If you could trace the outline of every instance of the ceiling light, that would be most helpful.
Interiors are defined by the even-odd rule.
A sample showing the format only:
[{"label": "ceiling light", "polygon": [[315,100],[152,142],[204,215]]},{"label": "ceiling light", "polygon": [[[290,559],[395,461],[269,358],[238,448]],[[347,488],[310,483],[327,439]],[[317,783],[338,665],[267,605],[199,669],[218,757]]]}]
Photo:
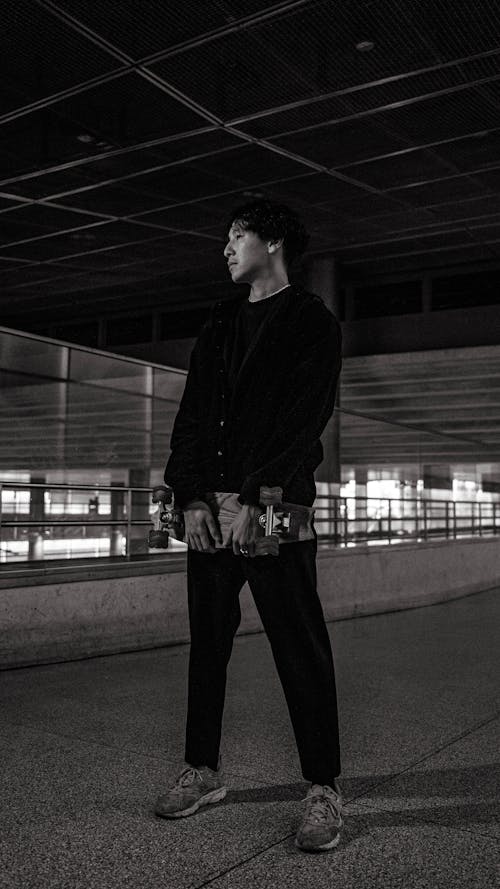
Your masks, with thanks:
[{"label": "ceiling light", "polygon": [[78,141],[79,141],[83,143],[90,143],[94,141],[94,137],[90,134],[86,133],[81,133],[76,137]]},{"label": "ceiling light", "polygon": [[359,42],[355,46],[356,50],[360,52],[367,52],[372,50],[375,46],[374,42],[368,40],[364,40]]}]

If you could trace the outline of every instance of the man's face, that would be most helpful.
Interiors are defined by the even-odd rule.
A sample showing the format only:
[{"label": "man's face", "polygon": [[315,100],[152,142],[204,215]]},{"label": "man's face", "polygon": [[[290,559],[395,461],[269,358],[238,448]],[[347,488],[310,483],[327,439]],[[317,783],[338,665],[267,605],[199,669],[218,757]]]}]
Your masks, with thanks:
[{"label": "man's face", "polygon": [[247,283],[252,284],[269,266],[270,257],[269,250],[269,242],[262,240],[256,233],[246,229],[238,222],[234,222],[229,232],[227,244],[224,251],[230,274],[234,283]]}]

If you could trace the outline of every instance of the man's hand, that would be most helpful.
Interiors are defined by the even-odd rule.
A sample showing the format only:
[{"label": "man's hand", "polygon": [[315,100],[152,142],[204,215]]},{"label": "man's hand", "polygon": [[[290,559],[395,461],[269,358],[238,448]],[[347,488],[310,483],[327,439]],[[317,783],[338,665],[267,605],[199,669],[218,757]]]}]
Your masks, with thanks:
[{"label": "man's hand", "polygon": [[251,505],[243,505],[241,510],[233,521],[226,538],[223,546],[232,547],[234,554],[238,555],[242,554],[251,557],[255,557],[255,545],[258,538],[258,525],[257,520],[262,510],[259,507]]},{"label": "man's hand", "polygon": [[188,547],[199,552],[212,553],[216,553],[215,542],[221,544],[222,540],[220,530],[216,521],[208,504],[203,501],[196,501],[188,504],[184,511],[185,534]]}]

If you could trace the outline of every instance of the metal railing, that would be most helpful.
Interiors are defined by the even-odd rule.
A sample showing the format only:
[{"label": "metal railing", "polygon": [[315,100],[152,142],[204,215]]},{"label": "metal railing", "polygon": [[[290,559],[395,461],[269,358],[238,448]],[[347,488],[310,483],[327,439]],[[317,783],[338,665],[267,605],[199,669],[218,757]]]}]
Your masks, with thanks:
[{"label": "metal railing", "polygon": [[319,494],[316,501],[315,525],[320,539],[334,544],[347,546],[374,541],[388,542],[436,539],[452,539],[497,534],[500,529],[500,504],[488,501],[462,501],[420,498],[411,499],[358,497],[334,497]]},{"label": "metal railing", "polygon": [[[133,553],[135,540],[137,552],[141,550],[151,524],[150,513],[151,489],[142,487],[106,486],[28,483],[4,481],[0,483],[0,561],[38,561],[45,558],[68,558],[104,556],[128,557]],[[94,532],[91,541],[102,542],[102,546],[89,544],[88,531]],[[19,493],[29,494],[22,500],[18,497]],[[87,546],[78,543],[87,540]]]},{"label": "metal railing", "polygon": [[[140,487],[49,484],[5,481],[0,483],[0,562],[28,562],[60,558],[65,559],[107,557],[129,558],[135,554],[147,554],[147,532],[151,524],[151,512],[156,508],[152,505],[150,488]],[[498,534],[500,529],[500,507],[498,503],[486,501],[431,500],[423,498],[407,499],[318,495],[315,504],[315,525],[320,543],[343,547],[380,542],[390,543],[436,539],[451,539]]]}]

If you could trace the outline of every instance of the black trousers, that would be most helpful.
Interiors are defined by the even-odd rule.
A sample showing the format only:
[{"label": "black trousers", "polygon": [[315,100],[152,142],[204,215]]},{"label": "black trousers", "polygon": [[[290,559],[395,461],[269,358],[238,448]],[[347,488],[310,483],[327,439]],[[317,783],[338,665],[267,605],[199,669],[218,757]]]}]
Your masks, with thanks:
[{"label": "black trousers", "polygon": [[252,559],[236,556],[229,550],[222,550],[212,555],[189,550],[188,555],[188,594],[191,637],[185,759],[194,768],[204,765],[217,769],[226,683],[226,672],[240,618],[239,592],[247,579],[262,622],[269,640],[291,718],[304,779],[313,783],[332,785],[340,772],[339,737],[334,669],[329,637],[316,587],[316,540],[280,545],[280,556],[260,556]]}]

